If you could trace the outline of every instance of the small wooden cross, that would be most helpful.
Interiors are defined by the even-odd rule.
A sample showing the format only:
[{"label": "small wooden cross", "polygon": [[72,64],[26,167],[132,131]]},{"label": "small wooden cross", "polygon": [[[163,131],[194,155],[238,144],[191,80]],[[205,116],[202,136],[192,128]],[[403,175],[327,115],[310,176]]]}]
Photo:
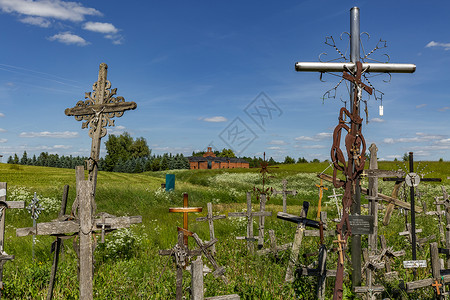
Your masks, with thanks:
[{"label": "small wooden cross", "polygon": [[[213,216],[212,204],[210,201],[208,204],[207,202],[207,207],[208,213],[206,217],[202,217],[196,218],[196,221],[208,221],[210,234],[210,240],[214,240],[215,238],[214,225],[214,220],[217,220],[226,218],[226,216],[224,215],[219,215]],[[213,256],[216,254],[216,251],[214,243],[211,248],[211,252]]]},{"label": "small wooden cross", "polygon": [[276,257],[274,258],[278,258],[278,254],[280,251],[284,251],[291,247],[292,247],[292,243],[285,244],[281,246],[277,245],[277,241],[274,230],[270,229],[269,231],[270,247],[265,249],[258,250],[257,253],[259,255],[265,255],[271,253]]},{"label": "small wooden cross", "polygon": [[287,190],[287,182],[289,182],[285,179],[284,178],[282,182],[283,186],[283,190],[282,191],[278,191],[274,189],[272,193],[274,195],[281,194],[283,198],[283,212],[286,213],[287,211],[287,195],[290,194],[295,196],[297,193],[297,191],[295,190]]},{"label": "small wooden cross", "polygon": [[[183,229],[188,230],[188,213],[193,212],[202,212],[202,207],[189,207],[188,202],[188,194],[184,192],[183,197],[183,207],[173,208],[169,208],[169,213],[172,212],[182,212],[183,214]],[[186,247],[188,244],[188,236],[184,235],[184,242]]]},{"label": "small wooden cross", "polygon": [[[2,279],[3,279],[3,266],[6,262],[14,259],[16,257],[13,255],[8,255],[5,250],[5,228],[6,210],[8,209],[25,208],[25,201],[6,201],[7,187],[7,182],[0,182],[0,289],[2,291],[4,287]],[[0,292],[0,298],[1,296],[1,291]]]},{"label": "small wooden cross", "polygon": [[105,216],[103,213],[100,223],[97,223],[97,228],[101,228],[101,243],[105,243],[105,230],[111,228],[111,225],[105,222]]},{"label": "small wooden cross", "polygon": [[189,250],[186,246],[184,240],[185,235],[183,231],[178,231],[178,241],[176,245],[172,249],[166,250],[160,250],[158,255],[167,256],[173,256],[176,266],[176,300],[182,300],[183,296],[183,289],[182,285],[183,275],[183,271],[187,266],[189,258],[195,256],[201,255],[201,249]]},{"label": "small wooden cross", "polygon": [[317,218],[320,218],[321,206],[321,204],[323,196],[323,190],[328,190],[328,188],[323,185],[323,179],[320,179],[320,184],[318,185],[316,184],[315,186],[319,188],[319,200],[318,207]]},{"label": "small wooden cross", "polygon": [[392,271],[391,264],[391,259],[402,256],[406,254],[406,251],[404,250],[397,251],[393,251],[391,247],[388,248],[387,245],[386,240],[384,235],[379,235],[380,245],[381,245],[381,249],[380,258],[384,260],[386,269],[385,278],[388,280],[392,280],[397,279],[398,275],[398,271]]},{"label": "small wooden cross", "polygon": [[118,88],[111,89],[111,83],[107,79],[107,70],[108,66],[102,62],[99,67],[98,81],[93,84],[93,92],[86,92],[85,97],[86,101],[78,101],[75,107],[66,109],[64,113],[68,116],[74,116],[77,121],[84,121],[82,124],[82,129],[90,127],[89,131],[89,135],[92,139],[91,152],[88,163],[89,180],[93,182],[94,194],[95,192],[98,169],[98,162],[100,155],[101,138],[107,134],[106,126],[114,126],[114,122],[113,117],[121,117],[126,110],[134,110],[137,106],[135,102],[125,102],[124,97],[115,97]]},{"label": "small wooden cross", "polygon": [[[228,217],[246,217],[247,219],[247,235],[244,237],[236,237],[236,239],[242,239],[247,241],[247,247],[249,252],[252,253],[254,252],[254,246],[251,242],[258,240],[259,240],[259,236],[254,236],[253,229],[253,217],[271,216],[271,214],[273,213],[264,211],[254,212],[252,210],[251,197],[251,193],[247,191],[247,211],[245,212],[232,212],[228,213]],[[261,235],[261,230],[260,233]]]},{"label": "small wooden cross", "polygon": [[342,239],[340,234],[337,234],[338,238],[339,239],[332,241],[338,243],[339,260],[340,264],[343,264],[344,262],[343,245],[347,244],[346,243],[346,241]]},{"label": "small wooden cross", "polygon": [[439,280],[435,280],[435,281],[432,285],[436,290],[437,295],[439,296],[441,294],[440,289],[440,287],[443,285],[437,281]]}]

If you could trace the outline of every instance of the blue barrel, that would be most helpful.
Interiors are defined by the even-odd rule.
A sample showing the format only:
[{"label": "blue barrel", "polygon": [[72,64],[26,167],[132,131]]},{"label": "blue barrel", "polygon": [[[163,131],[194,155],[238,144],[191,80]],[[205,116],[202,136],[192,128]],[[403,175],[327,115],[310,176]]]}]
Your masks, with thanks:
[{"label": "blue barrel", "polygon": [[168,191],[174,190],[175,186],[175,174],[166,174],[166,181],[165,190]]}]

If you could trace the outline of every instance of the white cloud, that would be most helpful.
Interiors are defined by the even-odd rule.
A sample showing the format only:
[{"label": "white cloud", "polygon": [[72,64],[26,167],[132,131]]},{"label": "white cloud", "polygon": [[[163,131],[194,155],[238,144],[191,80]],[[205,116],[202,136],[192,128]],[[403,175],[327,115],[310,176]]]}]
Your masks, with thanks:
[{"label": "white cloud", "polygon": [[322,132],[311,137],[307,136],[303,136],[297,137],[294,139],[297,141],[317,141],[327,139],[332,137],[332,133]]},{"label": "white cloud", "polygon": [[271,146],[273,147],[269,147],[266,149],[271,150],[281,150],[281,147],[275,146]]},{"label": "white cloud", "polygon": [[0,128],[0,132],[5,132],[8,131],[2,128]]},{"label": "white cloud", "polygon": [[124,133],[126,131],[126,127],[121,125],[113,127],[112,127],[108,129],[108,134],[120,135]]},{"label": "white cloud", "polygon": [[19,134],[19,137],[26,138],[46,137],[49,138],[76,138],[79,136],[78,132],[71,132],[67,131],[63,132],[51,132],[46,131],[42,132],[23,132]]},{"label": "white cloud", "polygon": [[427,48],[434,47],[440,47],[445,49],[443,50],[450,50],[450,43],[443,43],[433,41],[429,42],[426,46]]},{"label": "white cloud", "polygon": [[19,20],[20,22],[32,25],[35,25],[43,28],[47,28],[50,27],[51,23],[50,21],[46,19],[41,17],[37,17],[29,16],[30,17],[26,17]]},{"label": "white cloud", "polygon": [[322,149],[326,147],[327,146],[321,145],[305,145],[307,146],[303,146],[302,148],[307,149]]},{"label": "white cloud", "polygon": [[72,146],[64,145],[54,145],[53,148],[56,149],[70,149],[71,147]]},{"label": "white cloud", "polygon": [[381,123],[385,122],[385,120],[380,118],[373,118],[369,121],[372,122],[377,123]]},{"label": "white cloud", "polygon": [[0,138],[0,143],[5,143],[9,140],[3,138],[1,140]]},{"label": "white cloud", "polygon": [[83,25],[83,29],[96,32],[108,34],[113,34],[118,32],[118,30],[114,25],[110,23],[92,22],[87,22]]},{"label": "white cloud", "polygon": [[446,107],[440,108],[439,111],[445,111],[450,109],[450,107],[448,106]]},{"label": "white cloud", "polygon": [[0,117],[5,117],[4,113],[0,113]]},{"label": "white cloud", "polygon": [[48,38],[51,41],[55,41],[55,40],[65,44],[70,45],[74,44],[80,46],[84,46],[89,44],[88,42],[81,37],[77,35],[73,34],[69,32],[61,32],[63,33],[56,34]]},{"label": "white cloud", "polygon": [[88,16],[102,15],[99,11],[93,8],[85,7],[80,3],[67,1],[55,0],[0,0],[0,8],[3,12],[10,13],[16,13],[18,14],[36,17],[51,18],[62,20],[67,20],[76,22],[83,21],[87,15]]},{"label": "white cloud", "polygon": [[280,140],[273,140],[271,141],[267,144],[274,145],[286,145],[289,143],[284,142],[286,141]]},{"label": "white cloud", "polygon": [[200,119],[206,122],[226,122],[227,120],[228,119],[222,116],[213,116],[215,117],[206,118],[202,118]]},{"label": "white cloud", "polygon": [[416,108],[419,108],[417,109],[422,108],[428,105],[426,104],[419,104],[421,105],[417,105]]},{"label": "white cloud", "polygon": [[436,143],[437,142],[446,138],[446,136],[442,135],[436,135],[419,132],[417,132],[415,137],[404,137],[396,139],[392,138],[386,138],[382,141],[387,144],[402,143],[415,143],[428,142],[432,141]]}]

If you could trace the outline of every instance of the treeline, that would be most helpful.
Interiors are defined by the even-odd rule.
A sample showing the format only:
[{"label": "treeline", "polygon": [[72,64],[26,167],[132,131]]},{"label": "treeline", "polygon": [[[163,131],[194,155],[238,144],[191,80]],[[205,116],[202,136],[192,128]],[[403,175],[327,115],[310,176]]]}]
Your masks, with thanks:
[{"label": "treeline", "polygon": [[[138,173],[146,171],[156,171],[178,169],[189,169],[189,164],[188,159],[181,154],[174,155],[166,153],[162,155],[155,155],[148,157],[134,158],[130,158],[126,160],[119,159],[114,165],[112,169],[110,164],[107,163],[106,159],[100,158],[98,162],[99,171],[106,171],[130,173]],[[16,164],[36,166],[41,166],[73,169],[77,166],[84,164],[88,157],[72,156],[60,156],[57,154],[50,154],[47,152],[42,152],[37,158],[34,154],[32,158],[28,158],[26,150],[20,159],[16,153],[8,158],[7,163],[12,164]]]}]

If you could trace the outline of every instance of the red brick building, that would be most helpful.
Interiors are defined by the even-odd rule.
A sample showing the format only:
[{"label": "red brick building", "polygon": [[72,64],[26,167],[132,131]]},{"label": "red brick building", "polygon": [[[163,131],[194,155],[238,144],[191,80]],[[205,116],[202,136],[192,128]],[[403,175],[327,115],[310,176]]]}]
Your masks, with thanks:
[{"label": "red brick building", "polygon": [[208,146],[208,151],[201,157],[192,156],[188,158],[190,165],[190,169],[213,169],[234,168],[249,168],[249,163],[245,160],[240,158],[218,157],[212,152],[212,148]]}]

